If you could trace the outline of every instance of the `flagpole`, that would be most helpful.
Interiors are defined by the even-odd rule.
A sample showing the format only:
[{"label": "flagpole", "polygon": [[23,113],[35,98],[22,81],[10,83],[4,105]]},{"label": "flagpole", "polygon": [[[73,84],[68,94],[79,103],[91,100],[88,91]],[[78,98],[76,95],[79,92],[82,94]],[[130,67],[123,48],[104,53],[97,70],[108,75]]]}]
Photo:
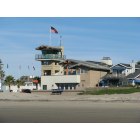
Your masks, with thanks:
[{"label": "flagpole", "polygon": [[60,34],[60,48],[62,44],[62,39],[61,41],[62,37]]},{"label": "flagpole", "polygon": [[52,39],[51,32],[51,26],[50,28],[50,37],[49,44],[51,47],[51,37]]},{"label": "flagpole", "polygon": [[19,79],[20,79],[21,67],[19,64]]}]

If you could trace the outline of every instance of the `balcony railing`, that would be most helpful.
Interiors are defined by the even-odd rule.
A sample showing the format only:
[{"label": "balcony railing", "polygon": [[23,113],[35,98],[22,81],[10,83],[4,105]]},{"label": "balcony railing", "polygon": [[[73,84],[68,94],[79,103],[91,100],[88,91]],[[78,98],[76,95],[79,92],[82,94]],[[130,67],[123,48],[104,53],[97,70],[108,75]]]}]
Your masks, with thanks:
[{"label": "balcony railing", "polygon": [[109,74],[104,77],[108,79],[117,78],[124,78],[125,76],[125,74],[121,74],[114,73],[110,74]]},{"label": "balcony railing", "polygon": [[66,56],[64,55],[50,54],[42,55],[44,54],[36,54],[35,56],[35,60],[49,59],[59,59],[57,60],[62,59],[66,59]]}]

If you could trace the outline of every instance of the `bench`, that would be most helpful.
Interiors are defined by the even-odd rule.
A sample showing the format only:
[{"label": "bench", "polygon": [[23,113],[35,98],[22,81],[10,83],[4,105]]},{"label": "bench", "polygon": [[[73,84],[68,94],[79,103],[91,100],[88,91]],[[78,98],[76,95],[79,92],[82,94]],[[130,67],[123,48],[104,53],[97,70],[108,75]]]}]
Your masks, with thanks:
[{"label": "bench", "polygon": [[52,94],[60,94],[60,96],[63,91],[62,89],[61,89],[52,89]]}]

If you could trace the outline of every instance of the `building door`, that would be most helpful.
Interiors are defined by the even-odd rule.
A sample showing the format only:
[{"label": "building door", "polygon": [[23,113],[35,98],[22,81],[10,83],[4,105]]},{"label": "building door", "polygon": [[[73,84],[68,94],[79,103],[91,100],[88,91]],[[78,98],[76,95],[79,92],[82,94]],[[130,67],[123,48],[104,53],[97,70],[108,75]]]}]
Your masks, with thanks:
[{"label": "building door", "polygon": [[43,85],[43,90],[47,90],[47,85]]}]

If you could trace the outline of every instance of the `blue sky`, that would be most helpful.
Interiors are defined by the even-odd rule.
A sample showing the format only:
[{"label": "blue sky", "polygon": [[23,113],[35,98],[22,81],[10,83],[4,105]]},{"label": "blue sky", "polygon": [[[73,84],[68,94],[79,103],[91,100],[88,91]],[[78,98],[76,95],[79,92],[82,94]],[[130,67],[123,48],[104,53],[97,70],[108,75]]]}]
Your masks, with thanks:
[{"label": "blue sky", "polygon": [[[14,18],[12,17],[8,18],[0,17],[0,57],[4,64],[4,69],[7,75],[12,75],[17,78],[23,75],[36,75],[40,76],[41,72],[40,62],[35,61],[35,54],[40,54],[41,52],[34,49],[41,45],[49,45],[49,34],[50,26],[54,27],[58,30],[59,34],[52,34],[52,46],[59,46],[59,38],[62,34],[62,43],[65,48],[65,54],[68,59],[89,60],[100,61],[103,56],[108,56],[113,60],[113,64],[121,63],[129,63],[133,60],[136,61],[140,60],[140,55],[139,51],[140,43],[140,18],[107,18],[96,18],[86,17],[81,18],[73,17],[75,18],[66,17],[68,18],[63,17],[55,18],[56,17],[36,18]],[[33,65],[37,69],[33,72]],[[10,65],[7,70],[7,64]],[[31,67],[28,70],[28,64]],[[18,68],[21,64],[21,69]]]}]

